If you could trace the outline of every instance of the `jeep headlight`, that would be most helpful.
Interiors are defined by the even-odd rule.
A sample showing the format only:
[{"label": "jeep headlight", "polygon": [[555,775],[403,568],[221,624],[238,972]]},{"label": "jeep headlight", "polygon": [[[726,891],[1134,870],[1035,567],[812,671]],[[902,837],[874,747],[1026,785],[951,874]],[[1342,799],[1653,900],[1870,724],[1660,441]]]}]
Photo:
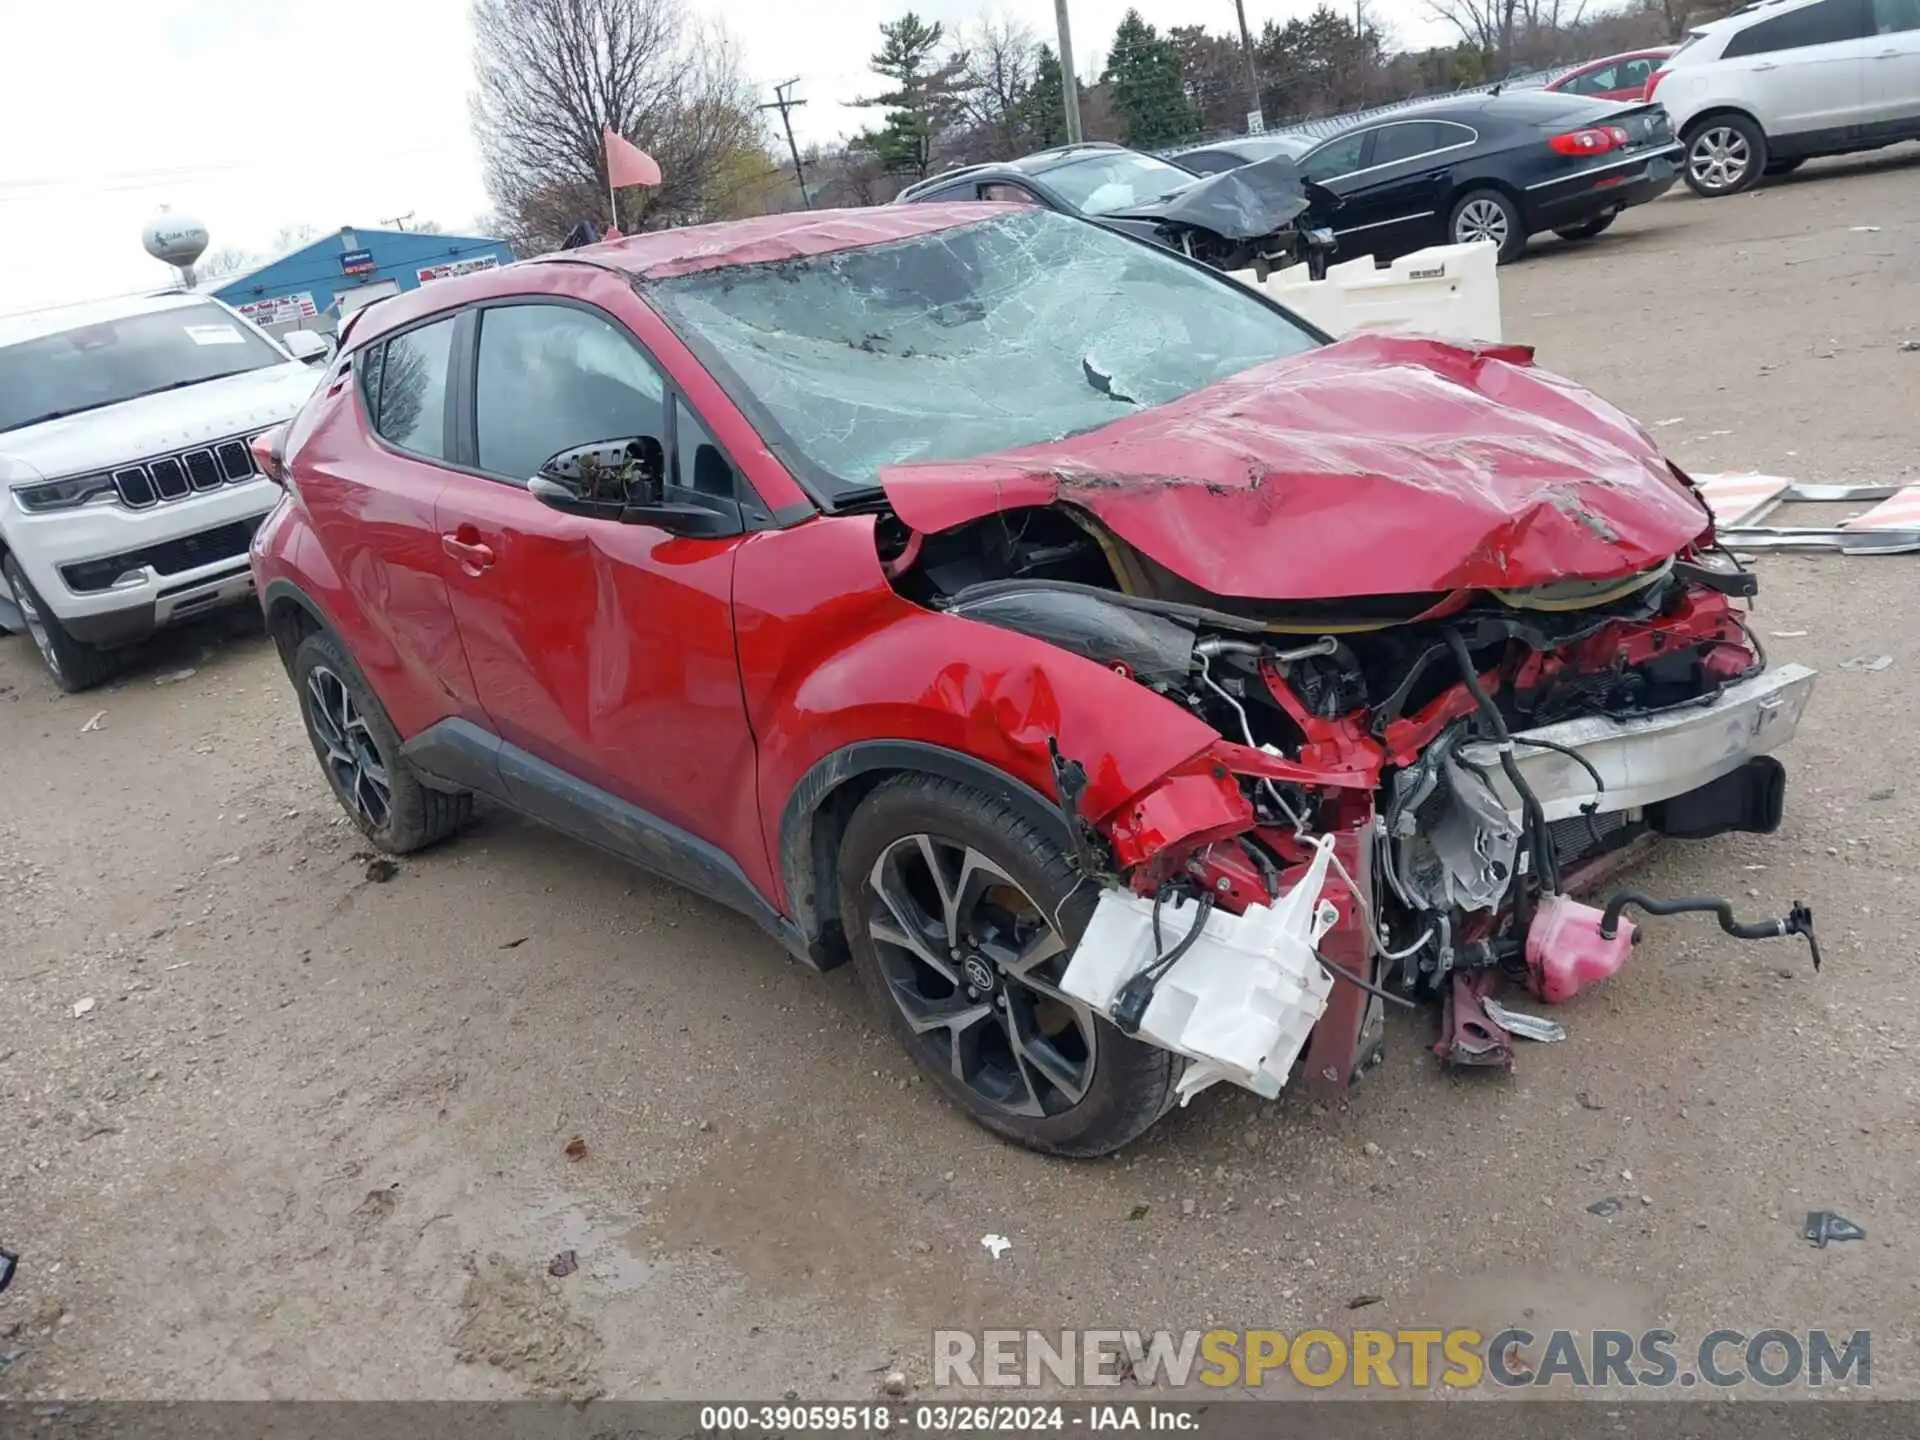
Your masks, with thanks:
[{"label": "jeep headlight", "polygon": [[100,473],[13,486],[13,495],[23,510],[34,513],[71,509],[118,496],[112,474]]}]

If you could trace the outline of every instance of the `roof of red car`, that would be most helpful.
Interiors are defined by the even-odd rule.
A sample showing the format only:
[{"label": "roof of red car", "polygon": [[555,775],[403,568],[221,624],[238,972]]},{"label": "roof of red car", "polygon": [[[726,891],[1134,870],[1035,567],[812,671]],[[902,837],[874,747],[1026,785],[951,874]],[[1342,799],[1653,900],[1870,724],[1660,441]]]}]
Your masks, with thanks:
[{"label": "roof of red car", "polygon": [[727,267],[808,257],[902,240],[1009,213],[1008,204],[975,202],[890,205],[870,208],[794,212],[705,225],[646,232],[616,241],[551,253],[511,265],[443,279],[372,304],[343,322],[341,344],[354,350],[397,328],[471,302],[519,292],[527,287],[527,269],[577,261],[618,270],[641,280],[654,280]]},{"label": "roof of red car", "polygon": [[641,279],[662,279],[711,269],[808,257],[906,239],[1008,212],[1005,204],[967,203],[888,205],[868,208],[792,212],[690,227],[652,231],[542,259],[588,260],[621,269]]},{"label": "roof of red car", "polygon": [[1550,82],[1549,87],[1604,66],[1626,60],[1647,57],[1665,57],[1675,52],[1679,47],[1669,44],[1641,48],[1600,57],[1569,68]]}]

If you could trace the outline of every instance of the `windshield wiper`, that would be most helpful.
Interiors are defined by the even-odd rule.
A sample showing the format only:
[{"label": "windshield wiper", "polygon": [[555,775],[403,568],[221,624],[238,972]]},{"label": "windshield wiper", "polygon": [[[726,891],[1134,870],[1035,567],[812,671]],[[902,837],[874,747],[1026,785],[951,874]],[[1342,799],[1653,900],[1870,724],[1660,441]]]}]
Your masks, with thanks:
[{"label": "windshield wiper", "polygon": [[143,398],[245,373],[260,367],[250,368],[190,379],[177,380],[149,389],[73,407],[46,412],[0,428],[0,433],[8,433],[34,425],[89,412]]}]

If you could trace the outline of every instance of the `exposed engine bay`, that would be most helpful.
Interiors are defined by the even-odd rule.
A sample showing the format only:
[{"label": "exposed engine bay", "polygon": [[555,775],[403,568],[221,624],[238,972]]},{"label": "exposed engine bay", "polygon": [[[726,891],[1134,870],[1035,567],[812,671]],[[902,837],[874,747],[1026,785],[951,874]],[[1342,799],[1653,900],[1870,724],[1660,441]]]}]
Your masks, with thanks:
[{"label": "exposed engine bay", "polygon": [[1583,900],[1657,838],[1775,830],[1783,812],[1784,770],[1770,752],[1791,737],[1815,678],[1802,666],[1770,669],[1740,605],[1756,582],[1720,551],[1694,548],[1615,579],[1562,581],[1518,590],[1364,596],[1334,601],[1254,601],[1211,594],[1159,565],[1076,506],[1009,509],[930,535],[887,515],[877,531],[883,564],[896,591],[933,610],[1023,633],[1100,664],[1189,711],[1221,735],[1218,745],[1112,815],[1081,814],[1077,800],[1098,757],[1055,753],[1055,778],[1081,869],[1102,882],[1102,899],[1064,984],[1123,1030],[1191,1057],[1183,1097],[1222,1078],[1272,1096],[1304,1059],[1315,1077],[1343,1084],[1379,1058],[1385,1005],[1442,1007],[1441,1057],[1459,1065],[1510,1065],[1513,1037],[1554,1038],[1555,1024],[1502,1007],[1491,992],[1504,979],[1553,1004],[1616,971],[1639,936],[1627,908],[1658,915],[1704,910],[1740,939],[1813,934],[1811,912],[1797,903],[1785,917],[1743,924],[1717,897],[1662,900],[1623,891],[1600,907]]}]

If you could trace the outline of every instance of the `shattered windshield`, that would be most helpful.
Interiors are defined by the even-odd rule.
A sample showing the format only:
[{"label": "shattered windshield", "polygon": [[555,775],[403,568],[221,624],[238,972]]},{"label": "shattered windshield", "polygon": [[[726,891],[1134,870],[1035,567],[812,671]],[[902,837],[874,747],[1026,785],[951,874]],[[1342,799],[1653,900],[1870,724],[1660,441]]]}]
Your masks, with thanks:
[{"label": "shattered windshield", "polygon": [[647,296],[767,438],[828,500],[873,486],[880,468],[901,462],[958,459],[1060,439],[1173,400],[1260,363],[1304,351],[1317,343],[1306,331],[1238,285],[1101,227],[1037,208],[1020,207],[1000,216],[896,242],[788,261],[699,272],[651,284]]}]

